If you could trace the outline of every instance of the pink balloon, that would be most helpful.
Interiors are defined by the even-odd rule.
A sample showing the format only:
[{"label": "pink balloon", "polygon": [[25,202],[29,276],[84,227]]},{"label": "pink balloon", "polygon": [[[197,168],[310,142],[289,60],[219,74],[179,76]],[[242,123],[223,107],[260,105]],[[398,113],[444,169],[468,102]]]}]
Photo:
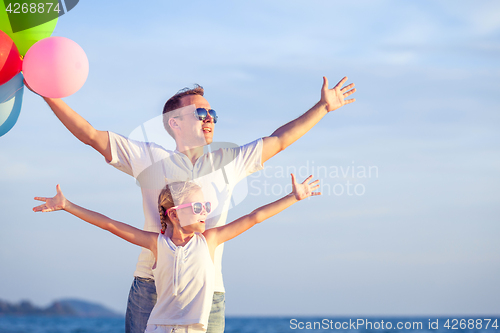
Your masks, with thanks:
[{"label": "pink balloon", "polygon": [[40,40],[29,49],[24,58],[23,65],[23,73],[26,81],[33,90],[44,97],[55,98],[60,98],[69,96],[79,90],[85,82],[89,71],[89,64],[85,53],[79,45],[70,39],[63,37],[51,37]]}]

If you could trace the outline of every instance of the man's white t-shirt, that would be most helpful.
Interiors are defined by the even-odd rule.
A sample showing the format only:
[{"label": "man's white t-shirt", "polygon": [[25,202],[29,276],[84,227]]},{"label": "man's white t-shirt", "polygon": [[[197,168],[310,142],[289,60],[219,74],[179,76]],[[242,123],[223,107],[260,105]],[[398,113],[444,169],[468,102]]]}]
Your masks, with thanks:
[{"label": "man's white t-shirt", "polygon": [[[193,164],[187,156],[177,151],[170,151],[154,143],[135,141],[109,131],[109,137],[112,159],[108,163],[118,169],[134,177],[141,188],[145,221],[144,230],[158,232],[162,229],[158,209],[158,196],[167,183],[178,181],[193,181],[200,185],[206,201],[210,201],[212,205],[212,211],[208,216],[206,222],[207,229],[226,224],[228,210],[231,206],[231,197],[236,184],[245,177],[263,168],[261,160],[263,143],[261,138],[243,146],[227,148],[222,148],[204,154]],[[136,267],[135,276],[146,278],[153,278],[152,269],[155,259],[151,251],[143,248]],[[216,248],[214,260],[215,268],[215,291],[224,292],[224,288],[221,269],[222,254],[224,243]]]}]

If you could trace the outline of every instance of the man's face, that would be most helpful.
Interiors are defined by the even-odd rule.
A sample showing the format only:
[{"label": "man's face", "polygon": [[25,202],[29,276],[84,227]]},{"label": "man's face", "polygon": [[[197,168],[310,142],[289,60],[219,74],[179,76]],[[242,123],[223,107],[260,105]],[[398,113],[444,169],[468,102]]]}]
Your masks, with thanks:
[{"label": "man's face", "polygon": [[[204,121],[199,120],[193,113],[186,115],[182,117],[183,128],[182,135],[192,136],[192,140],[202,135],[207,145],[213,142],[214,123],[213,119],[208,115]],[[202,96],[198,95],[189,95],[181,98],[181,107],[183,107],[191,105],[195,105],[195,108],[200,108],[211,109],[210,105],[206,99]],[[191,138],[185,138],[190,141]]]}]

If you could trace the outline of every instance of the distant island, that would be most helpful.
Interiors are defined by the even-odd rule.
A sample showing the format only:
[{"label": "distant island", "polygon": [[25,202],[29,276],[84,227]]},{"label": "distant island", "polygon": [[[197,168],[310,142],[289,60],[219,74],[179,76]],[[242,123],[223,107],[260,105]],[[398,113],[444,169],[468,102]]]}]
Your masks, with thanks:
[{"label": "distant island", "polygon": [[123,317],[123,315],[115,312],[101,305],[81,300],[73,299],[63,299],[52,302],[52,304],[45,308],[35,306],[29,301],[22,301],[18,304],[14,304],[1,300],[0,301],[0,316],[4,315],[25,316],[71,316],[84,318]]}]

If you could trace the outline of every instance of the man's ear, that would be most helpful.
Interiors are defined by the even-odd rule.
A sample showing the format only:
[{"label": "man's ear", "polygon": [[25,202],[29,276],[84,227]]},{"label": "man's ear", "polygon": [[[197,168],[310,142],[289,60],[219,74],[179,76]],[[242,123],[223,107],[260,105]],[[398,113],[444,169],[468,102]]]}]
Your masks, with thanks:
[{"label": "man's ear", "polygon": [[168,120],[168,124],[172,130],[177,129],[179,129],[179,125],[175,118],[171,118]]}]

